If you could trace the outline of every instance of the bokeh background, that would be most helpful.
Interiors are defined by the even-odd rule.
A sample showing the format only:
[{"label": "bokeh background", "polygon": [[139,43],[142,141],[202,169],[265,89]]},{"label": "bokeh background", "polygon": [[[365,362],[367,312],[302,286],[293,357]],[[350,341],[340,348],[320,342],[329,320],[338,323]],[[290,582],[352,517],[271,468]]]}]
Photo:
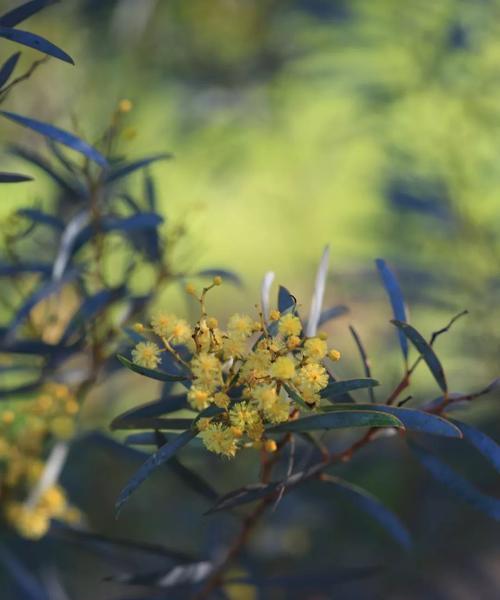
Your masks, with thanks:
[{"label": "bokeh background", "polygon": [[[38,70],[6,107],[70,129],[75,122],[90,141],[101,133],[120,98],[133,101],[126,151],[132,156],[171,150],[176,159],[152,168],[164,212],[187,229],[183,260],[200,268],[216,265],[239,272],[245,284],[241,290],[225,286],[214,293],[212,308],[221,318],[236,310],[250,310],[258,300],[261,275],[272,269],[307,311],[317,263],[325,244],[331,244],[331,267],[326,294],[327,305],[348,304],[351,312],[328,327],[344,357],[337,370],[342,377],[361,376],[362,368],[347,325],[355,324],[369,352],[375,376],[387,391],[398,381],[401,365],[387,301],[372,262],[381,255],[396,269],[409,304],[412,323],[425,334],[441,327],[462,308],[470,311],[437,346],[454,391],[476,391],[498,375],[500,298],[500,1],[453,0],[406,2],[391,0],[67,0],[31,19],[29,27],[67,49],[77,61],[74,70],[55,62]],[[336,598],[491,599],[498,595],[500,557],[499,528],[432,484],[392,439],[380,441],[376,452],[366,451],[345,469],[346,477],[369,488],[402,515],[417,539],[417,554],[407,559],[369,521],[325,491],[313,488],[286,498],[253,543],[252,551],[264,563],[291,569],[340,564],[386,563],[388,571],[373,581],[339,586]],[[112,513],[116,495],[132,467],[108,451],[82,444],[75,447],[63,478],[96,530],[193,548],[230,534],[234,523],[198,517],[204,509],[168,471],[146,484],[117,524]],[[101,579],[113,572],[113,565],[85,550],[48,541],[31,546],[29,557],[38,569],[50,550],[72,600],[117,597],[123,590]],[[112,415],[155,394],[150,386],[132,376],[98,388],[86,410],[88,427],[103,426]],[[0,216],[30,202],[43,204],[51,186],[40,177],[1,200]],[[482,461],[465,457],[458,447],[448,442],[442,449],[449,459],[494,494],[493,478]],[[471,419],[498,440],[500,432],[498,397],[492,395],[478,403]],[[230,465],[213,460],[209,469],[227,490],[239,476]],[[422,370],[414,390],[416,402],[438,396],[431,379]],[[181,312],[186,309],[178,290],[166,290],[160,302]],[[4,140],[33,141],[27,133],[1,124]],[[253,598],[251,590],[235,590],[235,598]],[[256,471],[251,458],[240,468]],[[25,52],[26,65],[35,56]]]}]

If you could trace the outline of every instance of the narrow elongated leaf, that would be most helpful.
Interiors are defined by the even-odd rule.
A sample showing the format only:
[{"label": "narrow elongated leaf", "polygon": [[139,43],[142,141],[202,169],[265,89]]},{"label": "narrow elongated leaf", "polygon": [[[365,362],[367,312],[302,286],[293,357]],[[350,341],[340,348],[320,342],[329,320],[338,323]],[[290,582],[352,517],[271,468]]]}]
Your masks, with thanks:
[{"label": "narrow elongated leaf", "polygon": [[217,499],[219,495],[209,483],[197,473],[180,462],[177,457],[172,457],[168,464],[170,468],[185,485],[195,492],[209,501],[213,502]]},{"label": "narrow elongated leaf", "polygon": [[362,378],[358,379],[354,379],[341,381],[331,381],[321,392],[321,397],[331,400],[348,392],[360,389],[372,388],[377,386],[380,384],[377,380],[370,378]]},{"label": "narrow elongated leaf", "polygon": [[403,423],[396,417],[390,414],[385,414],[368,409],[364,410],[352,410],[349,408],[344,410],[337,410],[322,414],[309,415],[299,419],[283,423],[269,428],[268,431],[275,432],[298,432],[344,428],[367,427],[393,427],[405,429]]},{"label": "narrow elongated leaf", "polygon": [[130,419],[156,417],[182,409],[184,409],[188,407],[186,400],[186,394],[178,394],[159,399],[128,410],[115,418],[113,422],[118,421],[124,422]]},{"label": "narrow elongated leaf", "polygon": [[0,183],[20,183],[30,181],[34,179],[31,177],[26,175],[14,173],[0,172]]},{"label": "narrow elongated leaf", "polygon": [[181,430],[183,431],[190,428],[193,423],[192,419],[175,418],[144,417],[132,419],[130,418],[124,420],[118,419],[114,419],[110,426],[110,429],[115,430],[151,429],[158,430]]},{"label": "narrow elongated leaf", "polygon": [[392,323],[409,339],[419,352],[429,368],[439,386],[443,392],[447,393],[447,383],[442,366],[438,358],[433,349],[430,345],[416,329],[407,323],[402,322],[398,320],[393,320]]},{"label": "narrow elongated leaf", "polygon": [[333,404],[335,405],[321,407],[321,410],[329,413],[346,410],[355,411],[373,411],[391,415],[395,417],[409,430],[449,437],[461,438],[462,436],[460,429],[448,420],[436,415],[413,409],[375,404]]},{"label": "narrow elongated leaf", "polygon": [[[406,308],[403,295],[398,281],[394,273],[388,266],[385,260],[378,258],[375,262],[390,301],[393,313],[395,319],[402,322],[408,321]],[[406,362],[408,356],[408,342],[406,337],[402,331],[399,331],[398,334],[400,346]]]},{"label": "narrow elongated leaf", "polygon": [[326,481],[334,485],[339,493],[346,497],[350,504],[355,506],[367,513],[380,523],[397,543],[407,550],[411,548],[412,544],[410,536],[406,528],[396,515],[382,504],[374,495],[360,487],[351,483],[336,477],[328,475],[324,475],[321,481]]},{"label": "narrow elongated leaf", "polygon": [[[353,337],[359,352],[363,365],[364,373],[367,378],[371,378],[371,367],[369,359],[363,343],[356,329],[350,324],[349,329]],[[373,403],[376,401],[375,398],[373,387],[369,387],[368,389],[370,401]]]},{"label": "narrow elongated leaf", "polygon": [[59,218],[51,214],[35,209],[21,209],[17,211],[19,215],[31,220],[36,223],[48,226],[60,232],[64,229],[64,222]]},{"label": "narrow elongated leaf", "polygon": [[26,31],[0,26],[0,38],[4,38],[9,40],[34,49],[63,61],[74,65],[73,59],[67,53],[57,46],[40,36]]},{"label": "narrow elongated leaf", "polygon": [[87,158],[93,161],[103,168],[107,167],[107,162],[103,155],[94,148],[73,134],[49,124],[30,118],[19,115],[11,112],[4,111],[0,111],[0,114],[8,119],[17,123],[70,148],[83,155]]},{"label": "narrow elongated leaf", "polygon": [[61,1],[59,0],[31,0],[23,4],[14,8],[0,17],[0,25],[4,27],[14,27],[46,7]]},{"label": "narrow elongated leaf", "polygon": [[26,600],[49,600],[41,583],[37,581],[30,570],[12,553],[8,547],[0,544],[0,563],[3,565],[5,574],[12,578],[15,583],[20,594],[19,598]]},{"label": "narrow elongated leaf", "polygon": [[206,561],[194,562],[196,563],[178,565],[166,570],[138,574],[124,573],[116,575],[106,578],[106,580],[129,585],[138,585],[164,589],[182,586],[192,586],[203,581],[213,572],[214,566],[211,562]]},{"label": "narrow elongated leaf", "polygon": [[0,69],[0,89],[6,84],[13,72],[16,66],[20,56],[22,52],[17,52],[7,59]]},{"label": "narrow elongated leaf", "polygon": [[116,503],[116,512],[118,513],[134,491],[150,476],[153,471],[166,462],[193,439],[197,435],[197,431],[187,430],[176,438],[160,448],[159,450],[150,456],[140,468],[121,492]]},{"label": "narrow elongated leaf", "polygon": [[218,276],[222,277],[222,279],[232,283],[238,287],[242,287],[243,283],[241,279],[238,275],[231,271],[225,269],[213,268],[205,269],[200,271],[195,274],[196,277],[213,277]]},{"label": "narrow elongated leaf", "polygon": [[131,174],[136,171],[144,168],[157,161],[173,158],[173,155],[167,153],[163,153],[124,164],[110,170],[105,180],[108,183],[114,182]]},{"label": "narrow elongated leaf", "polygon": [[316,276],[315,286],[312,299],[307,327],[305,332],[307,337],[312,337],[316,335],[322,309],[323,300],[326,281],[327,276],[330,251],[329,246],[326,246],[319,264]]},{"label": "narrow elongated leaf", "polygon": [[318,327],[324,324],[333,319],[340,317],[349,312],[349,308],[344,305],[337,305],[323,311],[320,315],[318,323]]},{"label": "narrow elongated leaf", "polygon": [[137,365],[122,355],[118,355],[117,358],[122,364],[124,366],[130,370],[150,378],[153,379],[166,382],[167,381],[186,381],[189,377],[182,375],[174,375],[158,370],[150,369]]},{"label": "narrow elongated leaf", "polygon": [[480,491],[472,484],[466,480],[449,466],[420,446],[414,443],[410,443],[409,446],[419,461],[431,475],[434,479],[443,484],[448,488],[456,495],[475,508],[500,522],[500,501],[496,498],[489,496]]},{"label": "narrow elongated leaf", "polygon": [[470,425],[464,423],[450,418],[450,421],[459,428],[462,433],[465,440],[479,451],[493,466],[500,473],[500,445],[484,433]]}]

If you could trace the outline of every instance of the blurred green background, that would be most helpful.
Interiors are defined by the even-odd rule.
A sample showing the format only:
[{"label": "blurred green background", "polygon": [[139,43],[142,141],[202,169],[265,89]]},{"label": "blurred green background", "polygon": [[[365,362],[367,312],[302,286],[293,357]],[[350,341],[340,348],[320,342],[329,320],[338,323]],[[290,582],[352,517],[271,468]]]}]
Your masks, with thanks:
[{"label": "blurred green background", "polygon": [[[409,304],[412,322],[425,334],[444,326],[453,315],[466,307],[471,313],[437,344],[454,391],[475,391],[498,374],[500,297],[500,1],[451,0],[407,2],[394,0],[68,0],[30,20],[30,27],[68,50],[76,59],[75,69],[54,62],[38,70],[6,107],[69,128],[74,122],[90,141],[99,136],[120,98],[131,98],[135,108],[128,116],[130,135],[123,148],[133,157],[169,149],[177,158],[152,168],[164,209],[170,221],[185,223],[189,233],[183,260],[200,268],[216,265],[242,274],[244,290],[222,289],[213,294],[213,309],[221,315],[252,307],[258,301],[261,276],[271,269],[308,310],[317,262],[325,244],[331,244],[331,272],[326,295],[326,305],[348,304],[351,314],[333,323],[329,331],[345,357],[338,367],[340,376],[361,375],[361,367],[346,325],[356,323],[371,356],[374,373],[389,390],[397,380],[401,365],[387,301],[376,275],[372,259],[382,255],[396,268]],[[469,586],[449,560],[453,575],[433,574],[443,591],[380,591],[373,595],[339,595],[344,598],[490,598],[492,569],[477,579],[471,569],[471,586],[484,585],[483,595],[457,591],[456,581]],[[466,540],[452,532],[462,513],[450,512],[444,527],[434,523],[433,552],[439,555],[443,548],[438,538],[445,535],[455,543],[456,565],[468,555]],[[49,188],[40,177],[2,201],[0,215],[27,203],[42,201]],[[498,564],[500,549],[488,527],[478,516],[475,549],[489,548],[486,560]],[[498,432],[498,397],[482,401],[476,417],[493,436]],[[419,488],[401,490],[397,485],[385,495],[401,508],[414,501]],[[435,391],[425,372],[418,376],[417,399],[430,399]],[[182,303],[176,290],[167,292],[162,302],[178,308]],[[4,138],[18,140],[26,133],[2,124]],[[406,481],[404,464],[392,465],[391,479]],[[156,502],[144,489],[142,507]],[[365,466],[364,480],[380,486]],[[426,523],[429,500],[417,519]],[[26,52],[26,65],[35,57]]]}]

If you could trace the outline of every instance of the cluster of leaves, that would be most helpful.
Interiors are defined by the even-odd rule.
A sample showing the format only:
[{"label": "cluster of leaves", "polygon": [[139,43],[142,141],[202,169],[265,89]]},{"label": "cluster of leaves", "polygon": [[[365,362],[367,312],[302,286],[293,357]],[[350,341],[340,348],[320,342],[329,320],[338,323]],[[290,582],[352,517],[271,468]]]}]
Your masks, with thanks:
[{"label": "cluster of leaves", "polygon": [[[350,327],[359,349],[366,377],[353,380],[337,380],[330,365],[327,372],[328,382],[321,391],[321,400],[311,405],[292,381],[275,378],[281,385],[281,394],[290,402],[286,417],[280,425],[267,424],[264,435],[275,440],[273,455],[262,449],[261,481],[217,496],[209,481],[179,463],[176,453],[205,433],[205,426],[200,427],[200,418],[224,414],[224,409],[211,406],[190,419],[175,418],[175,412],[186,409],[193,381],[189,371],[174,375],[155,369],[146,369],[122,358],[128,367],[144,376],[162,380],[175,380],[186,389],[179,394],[164,394],[162,399],[135,408],[115,419],[112,426],[116,428],[144,430],[128,437],[126,443],[133,445],[157,445],[158,449],[147,459],[121,493],[117,505],[119,509],[130,495],[155,469],[167,462],[198,493],[203,495],[212,505],[207,514],[230,511],[250,503],[254,508],[243,519],[240,533],[223,558],[211,562],[211,567],[203,570],[178,565],[171,573],[183,574],[181,578],[155,575],[149,582],[153,586],[189,589],[196,598],[207,598],[231,582],[226,573],[242,551],[249,534],[264,511],[277,504],[284,494],[311,480],[319,480],[335,488],[338,493],[379,522],[396,542],[409,551],[412,545],[410,534],[399,518],[370,493],[335,474],[335,467],[349,460],[360,449],[379,437],[384,430],[398,434],[431,476],[451,489],[456,495],[496,520],[500,519],[500,501],[481,492],[423,445],[419,439],[422,434],[461,439],[481,453],[496,469],[500,471],[500,447],[488,436],[471,426],[451,417],[450,413],[498,387],[498,380],[476,393],[460,394],[451,392],[441,363],[433,348],[435,340],[449,329],[461,314],[453,318],[447,326],[433,333],[428,341],[409,323],[404,300],[396,277],[385,261],[378,259],[377,266],[391,303],[404,363],[404,372],[400,382],[384,401],[375,398],[377,381],[373,379],[366,351],[356,330]],[[412,398],[401,399],[402,394],[410,385],[413,373],[420,364],[425,364],[430,371],[441,393],[432,401],[410,408],[406,405]],[[344,306],[320,312],[327,266],[326,253],[319,268],[310,317],[303,327],[308,340],[316,340],[317,326],[342,313]],[[333,450],[318,437],[318,432],[341,429],[353,430],[365,428],[363,435],[342,451]],[[284,287],[279,289],[278,308],[282,314],[293,314],[300,319],[295,300]],[[233,409],[248,401],[238,386],[229,401]],[[263,284],[262,314],[269,314],[269,277]],[[371,403],[360,403],[351,393],[363,388],[370,389]],[[280,587],[278,582],[264,581],[252,584],[258,587],[269,585]],[[263,323],[260,335],[265,339],[262,329],[276,327],[277,322]],[[236,354],[228,358],[232,367],[240,359]],[[283,586],[295,585],[296,581],[292,578],[281,582]],[[122,581],[138,583],[137,576],[129,576]],[[285,471],[285,476],[272,477],[275,470]],[[287,347],[284,355],[293,356],[295,349]],[[411,347],[416,351],[417,357],[411,362]]]}]

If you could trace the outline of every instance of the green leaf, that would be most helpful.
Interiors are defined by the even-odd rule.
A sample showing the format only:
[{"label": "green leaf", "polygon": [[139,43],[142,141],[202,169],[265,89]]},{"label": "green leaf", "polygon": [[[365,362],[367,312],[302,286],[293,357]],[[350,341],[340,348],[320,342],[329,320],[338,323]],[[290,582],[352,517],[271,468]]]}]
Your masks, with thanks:
[{"label": "green leaf", "polygon": [[4,27],[0,26],[0,37],[34,49],[68,63],[74,65],[73,59],[64,51],[44,38],[35,34],[25,31],[8,27]]},{"label": "green leaf", "polygon": [[321,397],[329,400],[342,395],[348,392],[360,389],[371,388],[378,386],[380,384],[377,380],[370,378],[360,378],[356,379],[330,382],[321,392]]},{"label": "green leaf", "polygon": [[397,320],[393,320],[392,323],[400,330],[401,330],[417,349],[428,366],[435,379],[442,391],[446,393],[448,389],[446,380],[442,366],[438,358],[433,349],[430,345],[416,329],[407,323]]},{"label": "green leaf", "polygon": [[329,413],[348,410],[355,411],[368,411],[377,412],[394,416],[401,422],[406,429],[420,432],[448,437],[461,438],[462,436],[460,429],[448,420],[440,416],[413,409],[373,404],[335,404],[331,406],[325,406],[320,408],[321,410]]},{"label": "green leaf", "polygon": [[114,419],[110,425],[110,430],[135,430],[139,429],[162,430],[185,430],[191,428],[193,421],[192,419],[172,418],[142,417],[144,418]]},{"label": "green leaf", "polygon": [[497,472],[500,472],[500,445],[484,433],[470,425],[464,423],[453,419],[452,423],[458,427],[462,433],[465,441],[466,441],[477,449],[493,466]]},{"label": "green leaf", "polygon": [[119,360],[121,364],[130,370],[145,376],[149,378],[164,382],[185,381],[189,378],[184,375],[175,375],[164,372],[160,370],[150,369],[137,365],[122,355],[117,355],[117,359]]},{"label": "green leaf", "polygon": [[353,410],[346,408],[347,409],[334,411],[324,414],[315,414],[274,426],[267,430],[271,432],[298,432],[331,429],[361,427],[394,427],[404,429],[404,425],[399,419],[392,415],[369,410]]},{"label": "green leaf", "polygon": [[123,489],[119,496],[115,506],[117,515],[123,506],[128,500],[130,496],[151,474],[157,468],[172,458],[179,450],[190,442],[197,435],[198,431],[189,430],[184,432],[174,439],[163,446],[156,452],[149,457]]}]

